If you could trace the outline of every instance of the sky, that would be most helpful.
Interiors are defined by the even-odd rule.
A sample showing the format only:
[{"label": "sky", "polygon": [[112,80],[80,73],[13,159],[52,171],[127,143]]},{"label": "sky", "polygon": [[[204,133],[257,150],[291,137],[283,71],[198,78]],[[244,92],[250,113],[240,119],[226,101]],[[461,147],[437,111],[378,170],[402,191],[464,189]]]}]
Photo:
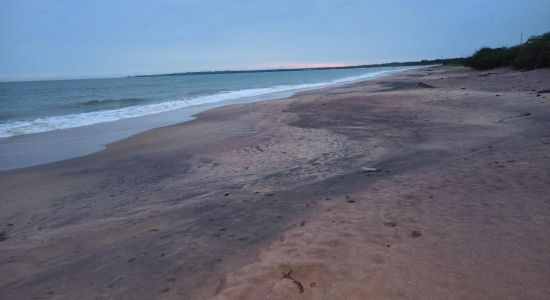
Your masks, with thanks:
[{"label": "sky", "polygon": [[469,55],[482,46],[498,47],[518,44],[523,33],[524,38],[550,31],[550,0],[389,0],[381,1],[359,0],[218,0],[107,0],[0,0],[0,80],[19,80],[106,77],[191,71],[328,66],[351,65],[464,56]]}]

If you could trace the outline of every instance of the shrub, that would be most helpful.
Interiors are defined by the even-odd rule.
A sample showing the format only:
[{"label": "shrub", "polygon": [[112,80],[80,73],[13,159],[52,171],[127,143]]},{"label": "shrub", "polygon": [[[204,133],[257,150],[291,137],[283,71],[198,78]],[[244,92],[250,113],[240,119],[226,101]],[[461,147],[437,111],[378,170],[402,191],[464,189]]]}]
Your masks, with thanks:
[{"label": "shrub", "polygon": [[471,67],[475,69],[490,69],[508,65],[514,60],[517,49],[516,47],[508,48],[489,48],[485,47],[477,51],[468,61]]},{"label": "shrub", "polygon": [[480,70],[489,69],[505,66],[512,66],[519,69],[526,69],[526,70],[546,67],[550,67],[550,32],[539,36],[531,37],[526,43],[518,45],[512,47],[492,48],[485,47],[480,49],[464,61],[464,65]]},{"label": "shrub", "polygon": [[550,32],[542,35],[533,37],[528,40],[525,44],[521,45],[519,50],[512,63],[514,67],[522,69],[535,69],[539,68],[550,67]]}]

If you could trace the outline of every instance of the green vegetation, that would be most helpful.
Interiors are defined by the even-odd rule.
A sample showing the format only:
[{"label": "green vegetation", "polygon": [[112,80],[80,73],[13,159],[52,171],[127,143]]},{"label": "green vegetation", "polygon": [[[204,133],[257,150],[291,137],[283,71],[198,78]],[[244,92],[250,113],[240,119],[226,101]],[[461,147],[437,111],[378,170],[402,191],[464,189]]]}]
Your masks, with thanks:
[{"label": "green vegetation", "polygon": [[464,65],[480,70],[489,69],[506,66],[511,66],[518,69],[529,70],[546,67],[550,67],[550,32],[541,35],[530,37],[525,43],[511,47],[493,48],[489,48],[485,47],[480,49],[464,61]]}]

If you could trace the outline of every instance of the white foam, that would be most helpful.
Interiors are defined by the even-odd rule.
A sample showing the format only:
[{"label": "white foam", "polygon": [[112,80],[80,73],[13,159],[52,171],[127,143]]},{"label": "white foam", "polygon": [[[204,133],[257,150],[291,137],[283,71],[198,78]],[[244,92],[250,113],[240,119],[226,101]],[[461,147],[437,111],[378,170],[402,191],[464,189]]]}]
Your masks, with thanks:
[{"label": "white foam", "polygon": [[159,103],[133,106],[111,110],[106,110],[40,118],[32,120],[17,120],[5,122],[0,124],[0,137],[2,138],[20,135],[50,131],[90,125],[105,122],[117,121],[123,119],[143,116],[193,106],[243,98],[253,97],[288,91],[308,89],[337,84],[373,78],[405,70],[411,68],[397,68],[390,70],[385,70],[367,73],[362,75],[333,80],[328,82],[304,84],[275,86],[266,88],[259,88],[220,92],[216,94],[187,99],[167,101]]}]

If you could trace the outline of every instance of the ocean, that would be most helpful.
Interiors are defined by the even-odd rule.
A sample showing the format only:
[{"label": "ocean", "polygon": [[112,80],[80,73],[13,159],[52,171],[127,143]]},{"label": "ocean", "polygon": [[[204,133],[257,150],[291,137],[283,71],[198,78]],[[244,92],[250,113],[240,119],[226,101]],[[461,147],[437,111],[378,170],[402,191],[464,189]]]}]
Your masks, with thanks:
[{"label": "ocean", "polygon": [[77,157],[100,151],[107,145],[151,129],[192,120],[194,114],[224,105],[282,98],[299,91],[374,78],[414,68],[410,67],[387,67],[383,68],[364,68],[214,74],[115,78],[104,79],[8,82],[0,82],[0,171],[44,164]]},{"label": "ocean", "polygon": [[137,77],[77,80],[36,81],[24,82],[0,82],[0,138],[64,129],[149,115],[184,108],[260,96],[289,91],[321,87],[327,85],[341,83],[370,78],[399,71],[405,68],[366,68],[239,73]]}]

